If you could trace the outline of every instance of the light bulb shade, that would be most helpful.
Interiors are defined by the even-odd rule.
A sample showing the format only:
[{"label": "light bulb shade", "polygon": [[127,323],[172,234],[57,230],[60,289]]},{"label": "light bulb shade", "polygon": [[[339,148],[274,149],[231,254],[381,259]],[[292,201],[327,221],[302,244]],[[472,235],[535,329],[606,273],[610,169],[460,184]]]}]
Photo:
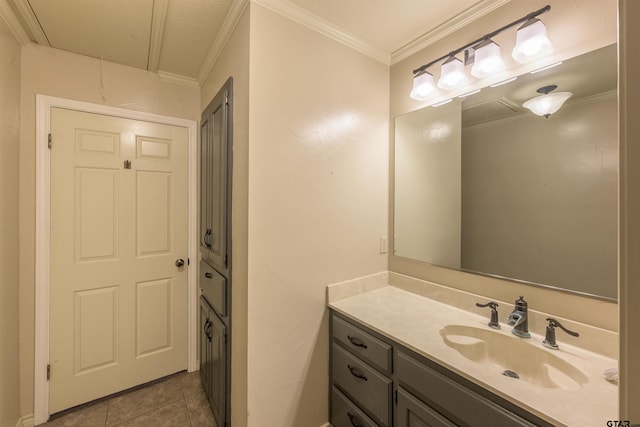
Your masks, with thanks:
[{"label": "light bulb shade", "polygon": [[442,64],[440,77],[437,84],[438,87],[445,90],[450,90],[468,83],[468,79],[464,71],[464,65],[462,61],[452,56]]},{"label": "light bulb shade", "polygon": [[547,35],[546,26],[539,20],[535,18],[529,20],[519,28],[516,34],[516,45],[512,52],[512,56],[517,62],[522,63],[547,55],[553,52],[553,46]]},{"label": "light bulb shade", "polygon": [[500,46],[489,39],[488,41],[484,42],[475,49],[475,53],[474,64],[471,70],[472,75],[478,78],[482,78],[501,71],[505,69],[506,66],[501,56]]},{"label": "light bulb shade", "polygon": [[426,71],[422,71],[414,76],[413,83],[413,87],[411,92],[410,97],[416,100],[421,101],[425,100],[428,96],[436,90],[435,80],[432,74]]},{"label": "light bulb shade", "polygon": [[558,111],[567,100],[572,96],[572,92],[558,92],[556,93],[551,93],[539,96],[526,101],[523,105],[523,107],[529,109],[535,114],[539,116],[549,117],[552,114]]}]

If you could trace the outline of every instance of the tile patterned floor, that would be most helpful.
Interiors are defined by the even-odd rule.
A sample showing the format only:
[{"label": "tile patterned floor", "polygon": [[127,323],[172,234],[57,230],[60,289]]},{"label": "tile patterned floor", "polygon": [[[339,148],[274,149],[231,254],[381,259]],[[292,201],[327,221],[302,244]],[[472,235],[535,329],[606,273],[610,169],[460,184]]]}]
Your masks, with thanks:
[{"label": "tile patterned floor", "polygon": [[199,372],[188,373],[182,372],[160,380],[147,386],[124,393],[102,399],[94,403],[90,403],[63,414],[51,417],[50,421],[40,427],[182,427],[217,427],[199,379]]}]

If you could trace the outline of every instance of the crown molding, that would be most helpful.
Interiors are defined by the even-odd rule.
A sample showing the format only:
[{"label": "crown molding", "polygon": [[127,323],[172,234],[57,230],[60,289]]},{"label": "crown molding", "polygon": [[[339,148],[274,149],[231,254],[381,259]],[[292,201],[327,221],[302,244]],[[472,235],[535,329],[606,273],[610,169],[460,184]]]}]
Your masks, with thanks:
[{"label": "crown molding", "polygon": [[168,0],[155,0],[153,3],[151,29],[151,33],[149,47],[148,63],[147,67],[148,71],[154,72],[158,71],[162,43],[165,27],[168,5]]},{"label": "crown molding", "polygon": [[167,82],[180,85],[192,87],[200,87],[199,81],[194,78],[172,73],[167,72],[163,71],[157,71],[157,74],[161,80]]},{"label": "crown molding", "polygon": [[28,33],[25,30],[9,4],[6,0],[0,0],[0,18],[4,20],[10,30],[20,45],[24,46],[30,44],[31,40]]},{"label": "crown molding", "polygon": [[213,69],[226,44],[230,38],[239,21],[251,0],[233,0],[229,11],[218,33],[207,54],[199,71],[197,79],[198,84],[202,86]]},{"label": "crown molding", "polygon": [[39,44],[45,46],[51,46],[49,41],[27,0],[9,0],[18,14],[19,14],[23,22],[26,26],[25,30],[32,40],[34,40]]},{"label": "crown molding", "polygon": [[277,0],[250,0],[253,2],[269,9],[298,23],[322,34],[374,59],[387,65],[390,65],[390,56],[387,52],[357,38],[345,32],[321,17],[312,13],[307,10],[287,1]]},{"label": "crown molding", "polygon": [[476,20],[486,15],[500,7],[510,2],[512,0],[482,0],[454,17],[444,22],[408,44],[397,50],[391,53],[391,57],[390,64],[393,65],[401,61],[457,31]]}]

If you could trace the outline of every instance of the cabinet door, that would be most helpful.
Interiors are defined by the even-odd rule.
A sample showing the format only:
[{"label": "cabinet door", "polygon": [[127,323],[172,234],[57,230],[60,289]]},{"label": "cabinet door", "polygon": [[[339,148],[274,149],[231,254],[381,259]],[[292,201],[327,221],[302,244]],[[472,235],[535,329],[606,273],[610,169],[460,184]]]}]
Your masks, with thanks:
[{"label": "cabinet door", "polygon": [[211,347],[211,357],[210,361],[211,365],[211,378],[212,384],[209,399],[214,416],[218,425],[221,426],[225,425],[226,415],[226,347],[226,327],[214,312],[210,310],[210,315],[211,326],[210,331],[211,339],[210,343]]},{"label": "cabinet door", "polygon": [[204,259],[224,273],[228,271],[228,249],[230,224],[228,220],[230,205],[230,178],[232,161],[231,156],[232,134],[231,105],[232,83],[230,78],[203,112],[201,122],[201,158],[200,243]]},{"label": "cabinet door", "polygon": [[455,424],[449,421],[434,410],[405,391],[401,387],[397,391],[397,400],[396,421],[395,425],[398,427],[455,427]]},{"label": "cabinet door", "polygon": [[211,349],[210,328],[211,330],[210,315],[211,311],[209,305],[205,299],[201,296],[200,301],[200,330],[199,334],[200,340],[200,376],[202,385],[206,395],[209,396],[211,393]]}]

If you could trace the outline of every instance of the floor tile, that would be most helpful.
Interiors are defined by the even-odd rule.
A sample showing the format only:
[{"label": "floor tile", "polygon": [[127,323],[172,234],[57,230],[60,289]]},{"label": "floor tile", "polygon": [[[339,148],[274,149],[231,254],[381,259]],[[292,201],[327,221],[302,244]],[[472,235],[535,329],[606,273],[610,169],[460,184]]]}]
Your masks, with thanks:
[{"label": "floor tile", "polygon": [[98,403],[89,405],[76,409],[69,413],[58,417],[54,417],[54,419],[42,425],[44,427],[104,427],[106,423],[108,404],[107,400]]},{"label": "floor tile", "polygon": [[187,399],[200,393],[204,391],[203,390],[200,378],[200,372],[196,370],[196,372],[180,374],[180,382],[184,398]]},{"label": "floor tile", "polygon": [[217,427],[206,396],[203,391],[202,391],[187,399],[186,398],[186,403],[192,427]]},{"label": "floor tile", "polygon": [[107,418],[107,425],[110,426],[116,425],[166,405],[183,399],[180,383],[180,378],[173,376],[165,380],[114,398],[109,400],[109,404]]},{"label": "floor tile", "polygon": [[186,427],[190,426],[190,421],[186,405],[183,399],[178,401],[161,407],[151,411],[120,424],[117,424],[117,427]]}]

